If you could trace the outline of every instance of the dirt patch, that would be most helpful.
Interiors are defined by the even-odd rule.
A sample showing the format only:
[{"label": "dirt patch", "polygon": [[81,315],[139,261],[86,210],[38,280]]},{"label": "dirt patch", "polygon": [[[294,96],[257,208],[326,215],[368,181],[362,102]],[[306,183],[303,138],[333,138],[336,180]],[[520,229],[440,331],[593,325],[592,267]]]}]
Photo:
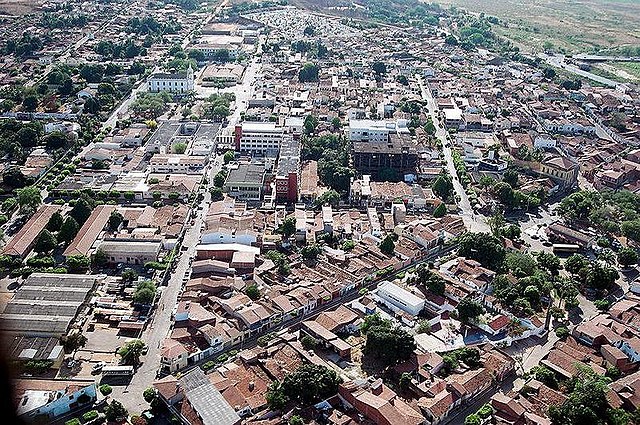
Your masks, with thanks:
[{"label": "dirt patch", "polygon": [[20,16],[34,12],[40,8],[43,2],[40,0],[0,0],[0,15]]}]

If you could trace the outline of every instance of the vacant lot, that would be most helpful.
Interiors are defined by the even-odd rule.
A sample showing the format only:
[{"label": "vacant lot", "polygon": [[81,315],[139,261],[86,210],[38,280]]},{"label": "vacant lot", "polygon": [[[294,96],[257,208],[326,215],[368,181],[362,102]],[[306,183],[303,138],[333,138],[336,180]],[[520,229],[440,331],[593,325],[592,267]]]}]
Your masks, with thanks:
[{"label": "vacant lot", "polygon": [[0,15],[5,15],[18,16],[26,14],[31,13],[37,9],[42,4],[42,0],[0,0]]},{"label": "vacant lot", "polygon": [[589,51],[625,45],[640,45],[640,0],[456,0],[437,0],[442,5],[459,7],[474,12],[482,12],[508,21],[508,25],[496,28],[496,32],[509,38],[518,44],[529,49],[541,50],[545,41],[550,41],[556,49],[563,49],[568,52]]}]

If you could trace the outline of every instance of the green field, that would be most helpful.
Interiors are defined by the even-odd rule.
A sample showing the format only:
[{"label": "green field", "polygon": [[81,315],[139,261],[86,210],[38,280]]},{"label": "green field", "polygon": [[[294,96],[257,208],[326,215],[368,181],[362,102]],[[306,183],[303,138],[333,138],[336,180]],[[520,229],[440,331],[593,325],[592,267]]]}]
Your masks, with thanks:
[{"label": "green field", "polygon": [[527,50],[542,50],[545,41],[550,41],[556,50],[569,52],[596,51],[619,46],[640,46],[640,0],[490,0],[437,0],[444,6],[455,6],[473,12],[480,12],[498,17],[506,22],[494,29],[497,33],[510,39]]}]

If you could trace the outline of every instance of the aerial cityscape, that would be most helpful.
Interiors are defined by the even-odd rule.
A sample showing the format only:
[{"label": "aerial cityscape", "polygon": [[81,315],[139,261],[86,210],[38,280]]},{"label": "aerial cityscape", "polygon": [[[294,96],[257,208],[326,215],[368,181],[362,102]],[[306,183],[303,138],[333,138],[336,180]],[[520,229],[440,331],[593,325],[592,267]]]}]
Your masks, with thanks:
[{"label": "aerial cityscape", "polygon": [[640,425],[640,0],[440,0],[433,3],[411,0],[0,0],[0,324],[1,370],[8,370],[8,410],[1,424],[372,425]]}]

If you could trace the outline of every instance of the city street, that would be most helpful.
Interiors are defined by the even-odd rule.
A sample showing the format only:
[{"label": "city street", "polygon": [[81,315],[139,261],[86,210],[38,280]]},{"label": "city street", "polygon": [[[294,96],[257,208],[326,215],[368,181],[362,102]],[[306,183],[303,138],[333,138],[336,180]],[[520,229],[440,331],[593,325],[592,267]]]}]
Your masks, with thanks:
[{"label": "city street", "polygon": [[[131,381],[126,387],[113,387],[114,398],[121,400],[127,409],[131,412],[141,412],[149,406],[143,399],[142,394],[145,389],[151,387],[156,378],[156,374],[160,367],[160,354],[162,343],[167,336],[172,324],[172,312],[177,303],[178,296],[183,287],[183,279],[189,276],[191,260],[195,256],[201,233],[201,227],[211,200],[211,196],[208,190],[211,179],[209,179],[209,185],[203,185],[203,193],[204,199],[201,203],[202,209],[194,208],[196,215],[194,225],[186,226],[182,246],[187,247],[186,251],[180,251],[178,259],[173,271],[168,271],[171,275],[168,285],[164,287],[151,321],[147,326],[140,339],[148,345],[148,353],[142,357],[143,364],[138,368]],[[215,175],[221,168],[222,157],[213,157],[210,165],[211,175]]]},{"label": "city street", "polygon": [[456,195],[459,200],[458,205],[461,211],[460,213],[466,226],[470,231],[477,232],[490,232],[489,228],[484,217],[474,211],[464,188],[460,182],[454,165],[451,146],[448,137],[448,133],[440,121],[437,115],[437,106],[430,89],[424,82],[422,78],[418,76],[418,80],[420,87],[423,99],[427,101],[427,107],[433,123],[436,129],[436,137],[440,140],[448,174],[452,176],[452,181]]}]

